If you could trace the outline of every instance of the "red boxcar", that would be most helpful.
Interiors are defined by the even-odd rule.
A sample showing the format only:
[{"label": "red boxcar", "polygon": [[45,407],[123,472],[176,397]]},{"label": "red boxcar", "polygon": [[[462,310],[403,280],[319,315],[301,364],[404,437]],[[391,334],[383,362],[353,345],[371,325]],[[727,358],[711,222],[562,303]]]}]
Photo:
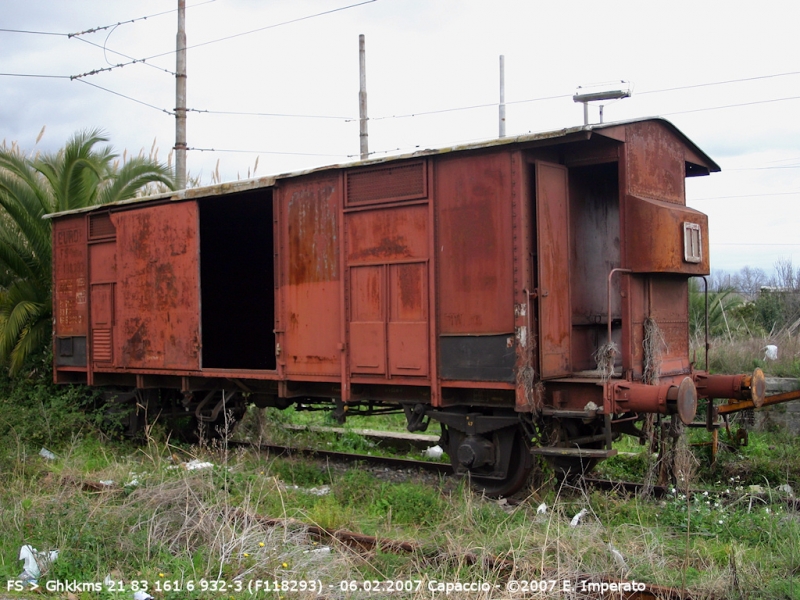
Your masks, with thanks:
[{"label": "red boxcar", "polygon": [[610,442],[620,431],[637,433],[633,424],[647,413],[675,414],[691,422],[699,397],[763,397],[763,377],[710,376],[694,370],[689,352],[688,278],[709,274],[707,216],[685,206],[685,178],[720,170],[715,163],[666,120],[648,119],[581,127],[178,192],[56,215],[53,222],[56,382],[111,386],[122,401],[159,402],[174,416],[188,413],[208,425],[218,423],[228,408],[240,413],[248,400],[265,407],[332,402],[339,417],[349,411],[405,410],[411,430],[424,428],[430,418],[442,423],[443,442],[455,466],[490,494],[509,494],[522,484],[531,466],[531,451],[548,456],[558,468],[584,469],[614,452]]}]

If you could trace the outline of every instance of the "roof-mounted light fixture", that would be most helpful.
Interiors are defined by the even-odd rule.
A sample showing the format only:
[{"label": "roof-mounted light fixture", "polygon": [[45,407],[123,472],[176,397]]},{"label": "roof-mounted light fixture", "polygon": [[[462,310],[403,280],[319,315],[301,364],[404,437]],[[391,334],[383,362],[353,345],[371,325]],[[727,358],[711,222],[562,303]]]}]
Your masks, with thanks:
[{"label": "roof-mounted light fixture", "polygon": [[[590,102],[600,102],[610,100],[617,100],[630,97],[632,94],[630,83],[625,81],[622,81],[611,84],[597,84],[585,87],[579,86],[573,96],[573,101],[577,103],[583,103],[584,107],[584,125],[588,125],[588,106]],[[604,106],[602,103],[599,108],[600,123],[603,123],[603,110]],[[612,86],[618,86],[618,89],[607,89]]]}]

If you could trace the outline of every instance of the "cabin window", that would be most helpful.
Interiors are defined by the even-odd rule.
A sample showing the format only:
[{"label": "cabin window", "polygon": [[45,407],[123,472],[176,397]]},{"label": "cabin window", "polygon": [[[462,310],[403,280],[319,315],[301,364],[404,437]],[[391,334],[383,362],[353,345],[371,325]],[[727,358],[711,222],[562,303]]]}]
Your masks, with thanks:
[{"label": "cabin window", "polygon": [[702,259],[701,230],[700,225],[695,223],[684,222],[684,258],[685,262],[694,263],[700,263]]}]

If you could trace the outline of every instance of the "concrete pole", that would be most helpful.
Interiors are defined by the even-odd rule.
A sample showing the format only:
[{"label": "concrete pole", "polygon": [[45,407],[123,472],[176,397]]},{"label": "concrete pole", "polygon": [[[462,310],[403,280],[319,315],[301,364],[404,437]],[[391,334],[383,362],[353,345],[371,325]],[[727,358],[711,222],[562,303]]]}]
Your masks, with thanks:
[{"label": "concrete pole", "polygon": [[177,189],[184,189],[186,185],[186,121],[187,91],[186,56],[185,8],[185,0],[178,0],[178,28],[176,44],[176,106],[175,110],[176,126],[176,139],[174,148],[176,153],[175,176]]},{"label": "concrete pole", "polygon": [[365,61],[365,37],[362,33],[359,37],[359,55],[360,77],[359,105],[360,123],[360,151],[362,160],[366,160],[369,155],[368,147],[367,104],[366,78]]},{"label": "concrete pole", "polygon": [[506,114],[505,97],[504,74],[504,55],[500,55],[499,59],[500,71],[500,92],[499,115],[499,137],[505,137],[506,133]]}]

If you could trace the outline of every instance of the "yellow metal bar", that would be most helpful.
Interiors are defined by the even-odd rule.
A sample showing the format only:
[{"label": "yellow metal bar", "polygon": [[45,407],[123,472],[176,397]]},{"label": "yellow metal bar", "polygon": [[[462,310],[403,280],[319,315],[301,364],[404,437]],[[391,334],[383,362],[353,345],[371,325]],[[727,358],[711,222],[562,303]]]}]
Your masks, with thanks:
[{"label": "yellow metal bar", "polygon": [[[718,414],[721,415],[737,412],[749,409],[756,408],[753,400],[744,400],[740,401],[731,402],[716,407]],[[778,404],[798,399],[800,399],[800,390],[789,392],[766,397],[761,407],[771,405]]]}]

